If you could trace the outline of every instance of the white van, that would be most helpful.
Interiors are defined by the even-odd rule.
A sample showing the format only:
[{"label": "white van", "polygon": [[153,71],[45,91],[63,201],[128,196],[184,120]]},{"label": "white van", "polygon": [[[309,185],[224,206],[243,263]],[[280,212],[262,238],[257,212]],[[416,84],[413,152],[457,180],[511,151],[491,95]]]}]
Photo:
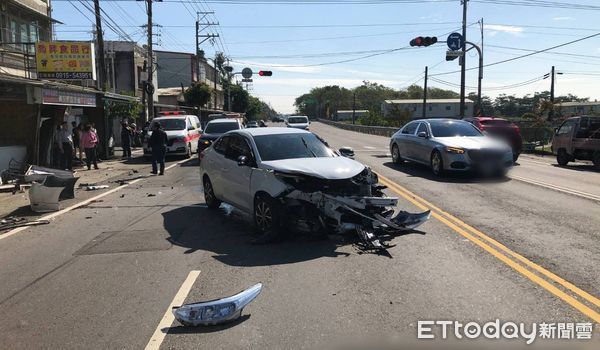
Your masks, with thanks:
[{"label": "white van", "polygon": [[289,116],[286,121],[286,124],[288,127],[302,129],[308,130],[310,122],[307,116]]},{"label": "white van", "polygon": [[200,122],[198,117],[194,115],[187,115],[182,112],[161,112],[160,116],[154,118],[151,122],[151,127],[143,143],[144,152],[144,156],[151,156],[151,150],[148,144],[148,140],[152,132],[152,124],[156,122],[160,123],[162,128],[167,134],[168,138],[167,151],[167,155],[174,155],[185,156],[189,158],[192,154],[197,152],[198,139],[200,138],[202,131],[200,126]]}]

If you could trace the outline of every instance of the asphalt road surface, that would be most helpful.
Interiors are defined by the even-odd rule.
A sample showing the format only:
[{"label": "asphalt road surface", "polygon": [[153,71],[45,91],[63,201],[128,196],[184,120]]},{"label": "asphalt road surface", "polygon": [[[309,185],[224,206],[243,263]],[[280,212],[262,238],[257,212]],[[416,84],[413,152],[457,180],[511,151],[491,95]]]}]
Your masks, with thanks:
[{"label": "asphalt road surface", "polygon": [[[600,175],[586,165],[556,168],[551,159],[522,157],[507,179],[491,181],[464,175],[434,178],[425,167],[409,164],[399,166],[391,164],[387,138],[360,134],[313,122],[310,129],[326,139],[332,147],[351,146],[356,150],[356,159],[372,167],[388,187],[388,195],[400,197],[400,209],[415,211],[432,208],[433,217],[415,232],[394,238],[388,256],[361,252],[353,235],[338,235],[322,240],[295,234],[280,243],[254,244],[250,219],[228,205],[213,213],[205,208],[196,159],[171,164],[166,176],[154,176],[138,180],[82,206],[53,217],[50,225],[29,228],[0,239],[0,342],[2,348],[95,349],[120,348],[205,349],[315,349],[345,347],[372,348],[373,344],[443,346],[456,342],[462,349],[474,341],[450,337],[444,341],[438,328],[434,340],[417,340],[417,322],[446,320],[483,323],[493,321],[524,323],[529,330],[533,323],[593,323],[592,340],[571,340],[561,345],[596,348],[600,339],[600,197]],[[231,295],[258,282],[264,285],[263,293],[244,310],[243,318],[232,325],[207,328],[186,328],[169,318],[172,302],[195,302]],[[512,340],[509,345],[525,345],[524,338]],[[550,342],[538,338],[535,343],[545,348]]]}]

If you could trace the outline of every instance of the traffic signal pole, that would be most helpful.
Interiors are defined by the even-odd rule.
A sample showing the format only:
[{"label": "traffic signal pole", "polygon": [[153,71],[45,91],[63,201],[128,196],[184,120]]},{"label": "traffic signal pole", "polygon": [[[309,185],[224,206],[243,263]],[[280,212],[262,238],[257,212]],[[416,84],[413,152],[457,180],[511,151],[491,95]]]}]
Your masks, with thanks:
[{"label": "traffic signal pole", "polygon": [[[461,68],[461,76],[460,99],[460,116],[462,120],[465,116],[465,95],[466,73],[466,45],[463,45],[462,49]],[[468,0],[462,0],[463,10],[462,35],[463,39],[466,44],[467,32],[467,25],[466,27],[467,19],[467,6]]]},{"label": "traffic signal pole", "polygon": [[424,90],[423,98],[422,117],[424,119],[426,119],[426,115],[427,97],[427,92],[428,86],[427,88],[428,82],[428,66],[425,67]]},{"label": "traffic signal pole", "polygon": [[148,17],[147,32],[148,35],[147,40],[148,71],[146,86],[147,97],[148,115],[148,120],[152,120],[154,117],[154,100],[153,73],[154,69],[153,50],[153,36],[152,32],[153,28],[152,15],[152,4],[153,0],[146,0],[147,4],[147,13]]}]

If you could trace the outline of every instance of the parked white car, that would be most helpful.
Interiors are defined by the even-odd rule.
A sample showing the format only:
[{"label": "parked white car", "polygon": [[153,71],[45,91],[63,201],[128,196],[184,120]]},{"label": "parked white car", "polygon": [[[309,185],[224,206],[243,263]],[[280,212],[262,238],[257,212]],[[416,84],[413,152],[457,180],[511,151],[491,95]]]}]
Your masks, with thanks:
[{"label": "parked white car", "polygon": [[310,122],[308,117],[304,116],[289,116],[286,121],[286,123],[287,127],[301,129],[308,130],[309,128]]},{"label": "parked white car", "polygon": [[[167,156],[172,155],[191,157],[192,153],[196,153],[198,149],[198,141],[202,132],[198,117],[193,115],[173,114],[177,112],[164,112],[172,114],[165,114],[155,118],[151,122],[156,122],[160,123],[163,129],[167,134],[168,138],[167,151]],[[144,156],[150,156],[152,151],[147,142],[152,133],[151,129],[143,142]]]},{"label": "parked white car", "polygon": [[376,174],[363,164],[343,156],[329,148],[325,142],[311,132],[288,128],[254,128],[231,131],[222,136],[200,154],[200,175],[202,179],[206,204],[211,209],[218,208],[222,201],[228,203],[253,216],[257,229],[266,234],[276,234],[285,223],[312,231],[322,232],[356,230],[363,239],[376,247],[379,243],[374,233],[377,229],[400,230],[417,227],[429,217],[429,213],[413,214],[402,212],[395,216],[390,207],[395,207],[399,199],[384,195]]}]

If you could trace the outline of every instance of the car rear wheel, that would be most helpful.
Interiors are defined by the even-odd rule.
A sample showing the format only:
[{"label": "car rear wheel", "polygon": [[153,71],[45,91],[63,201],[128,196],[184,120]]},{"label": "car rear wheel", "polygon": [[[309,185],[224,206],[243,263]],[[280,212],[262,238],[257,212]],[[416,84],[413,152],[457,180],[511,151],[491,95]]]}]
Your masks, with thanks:
[{"label": "car rear wheel", "polygon": [[212,184],[209,178],[207,177],[204,181],[203,188],[204,186],[204,192],[205,202],[208,208],[211,209],[216,209],[220,207],[221,201],[216,198]]},{"label": "car rear wheel", "polygon": [[398,164],[402,164],[404,161],[401,156],[400,153],[399,148],[397,144],[394,144],[392,147],[392,157],[393,163]]},{"label": "car rear wheel", "polygon": [[596,170],[600,171],[600,151],[597,151],[594,155],[592,160],[595,168]]},{"label": "car rear wheel", "polygon": [[270,196],[264,193],[260,193],[256,195],[254,202],[254,221],[256,229],[261,233],[265,235],[277,234],[279,232],[281,221],[281,212],[278,203]]},{"label": "car rear wheel", "polygon": [[435,176],[439,176],[443,175],[444,169],[443,160],[441,155],[440,152],[436,150],[432,153],[431,160],[431,169],[433,173]]},{"label": "car rear wheel", "polygon": [[566,150],[562,149],[559,149],[557,153],[557,163],[561,166],[566,166],[569,162],[569,158],[567,153]]}]

